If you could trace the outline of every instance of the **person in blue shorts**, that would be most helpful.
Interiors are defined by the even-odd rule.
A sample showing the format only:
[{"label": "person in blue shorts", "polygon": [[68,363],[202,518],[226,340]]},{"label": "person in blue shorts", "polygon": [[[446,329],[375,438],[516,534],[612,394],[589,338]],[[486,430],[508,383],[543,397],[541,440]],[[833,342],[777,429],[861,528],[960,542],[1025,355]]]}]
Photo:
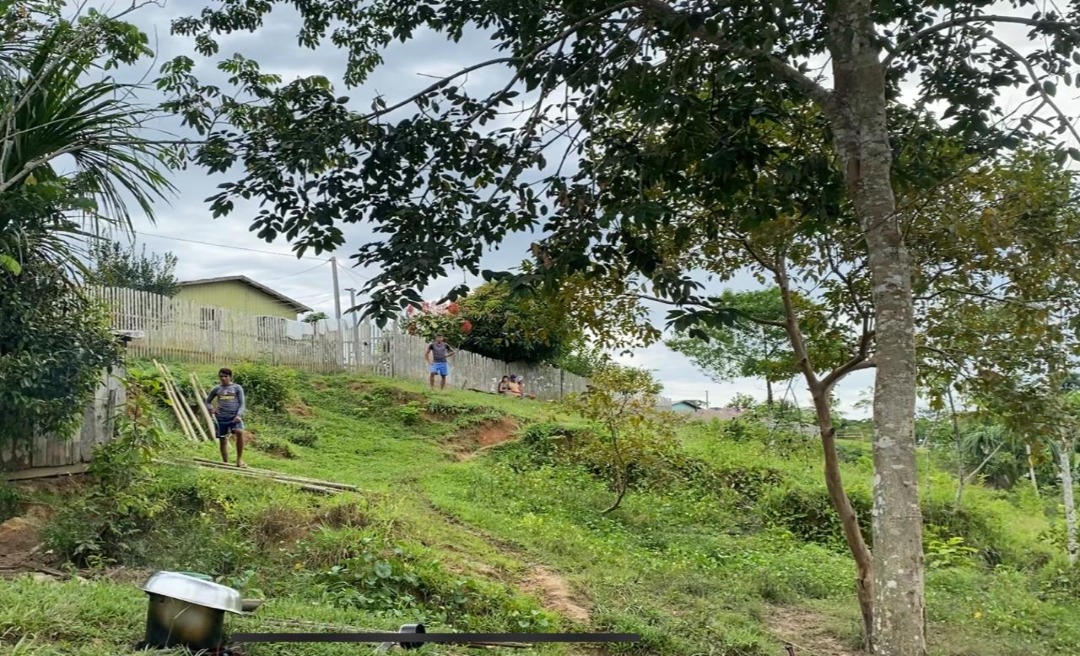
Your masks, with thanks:
[{"label": "person in blue shorts", "polygon": [[430,369],[429,384],[433,390],[436,373],[441,376],[441,389],[445,388],[447,376],[449,375],[449,358],[452,357],[455,351],[445,340],[444,335],[437,335],[436,340],[429,345],[425,353],[425,359],[430,365]]},{"label": "person in blue shorts", "polygon": [[[242,386],[232,381],[232,371],[228,368],[223,368],[218,371],[220,383],[209,392],[205,402],[210,411],[214,415],[219,443],[223,462],[228,463],[228,438],[230,433],[235,436],[237,452],[237,467],[246,467],[242,460],[243,444],[243,425],[242,417],[246,407],[244,390]],[[216,398],[217,402],[216,408],[212,403]]]}]

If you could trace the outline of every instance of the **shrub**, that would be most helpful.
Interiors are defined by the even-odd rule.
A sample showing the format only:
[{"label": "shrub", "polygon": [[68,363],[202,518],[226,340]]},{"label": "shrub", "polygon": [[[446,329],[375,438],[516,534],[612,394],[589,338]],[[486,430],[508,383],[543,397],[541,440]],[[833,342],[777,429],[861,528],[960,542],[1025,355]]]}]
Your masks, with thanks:
[{"label": "shrub", "polygon": [[929,549],[933,542],[947,543],[951,538],[962,538],[965,547],[976,550],[988,565],[993,566],[1014,559],[1004,522],[989,509],[972,506],[954,507],[951,501],[944,498],[931,496],[923,501],[924,539]]},{"label": "shrub", "polygon": [[0,523],[18,515],[19,513],[21,498],[18,491],[0,482]]},{"label": "shrub", "polygon": [[68,435],[77,429],[86,404],[99,384],[103,370],[120,362],[122,353],[108,327],[108,319],[101,304],[65,280],[62,271],[44,262],[28,260],[19,275],[0,269],[0,348],[0,445],[23,440],[34,434]]},{"label": "shrub", "polygon": [[240,365],[233,369],[234,380],[244,388],[246,401],[249,406],[265,408],[273,412],[283,412],[287,403],[291,400],[293,393],[293,387],[296,377],[295,372],[281,367],[275,367],[257,363],[249,363]]},{"label": "shrub", "polygon": [[[840,520],[832,505],[827,492],[824,488],[809,488],[794,486],[770,489],[763,496],[760,507],[767,520],[774,525],[784,528],[805,541],[846,549]],[[848,487],[847,493],[858,516],[861,530],[865,540],[870,544],[870,513],[872,502],[869,494],[862,490]]]}]

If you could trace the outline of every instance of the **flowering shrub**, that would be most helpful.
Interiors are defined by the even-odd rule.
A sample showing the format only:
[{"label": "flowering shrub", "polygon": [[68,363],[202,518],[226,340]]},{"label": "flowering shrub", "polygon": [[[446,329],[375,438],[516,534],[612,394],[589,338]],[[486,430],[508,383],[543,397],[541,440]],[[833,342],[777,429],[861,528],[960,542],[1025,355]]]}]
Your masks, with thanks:
[{"label": "flowering shrub", "polygon": [[419,336],[426,340],[434,340],[437,335],[443,334],[448,342],[460,345],[466,334],[472,330],[472,322],[462,316],[460,306],[456,303],[438,303],[424,302],[418,309],[411,305],[406,309],[403,327],[407,333]]}]

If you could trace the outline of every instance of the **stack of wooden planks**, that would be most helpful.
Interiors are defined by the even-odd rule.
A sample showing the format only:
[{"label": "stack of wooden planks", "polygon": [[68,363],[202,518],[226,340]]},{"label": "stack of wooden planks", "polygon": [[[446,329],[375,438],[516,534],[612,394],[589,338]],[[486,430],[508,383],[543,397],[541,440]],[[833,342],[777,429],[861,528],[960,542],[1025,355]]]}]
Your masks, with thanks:
[{"label": "stack of wooden planks", "polygon": [[295,485],[304,490],[321,494],[338,494],[344,492],[360,492],[359,488],[352,485],[287,474],[270,470],[247,467],[241,468],[222,462],[201,458],[194,458],[188,461],[165,461],[171,464],[184,464],[245,477],[267,480],[283,484]]}]

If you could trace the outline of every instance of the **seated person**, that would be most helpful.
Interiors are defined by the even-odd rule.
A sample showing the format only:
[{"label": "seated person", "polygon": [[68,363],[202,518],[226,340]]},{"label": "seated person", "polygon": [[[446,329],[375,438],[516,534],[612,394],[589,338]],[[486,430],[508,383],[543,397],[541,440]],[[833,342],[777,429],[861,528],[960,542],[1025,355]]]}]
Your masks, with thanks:
[{"label": "seated person", "polygon": [[512,396],[516,396],[520,397],[521,393],[521,388],[516,375],[511,375],[508,384],[508,394]]},{"label": "seated person", "polygon": [[503,395],[508,394],[509,390],[509,376],[504,375],[498,384],[497,393]]}]

